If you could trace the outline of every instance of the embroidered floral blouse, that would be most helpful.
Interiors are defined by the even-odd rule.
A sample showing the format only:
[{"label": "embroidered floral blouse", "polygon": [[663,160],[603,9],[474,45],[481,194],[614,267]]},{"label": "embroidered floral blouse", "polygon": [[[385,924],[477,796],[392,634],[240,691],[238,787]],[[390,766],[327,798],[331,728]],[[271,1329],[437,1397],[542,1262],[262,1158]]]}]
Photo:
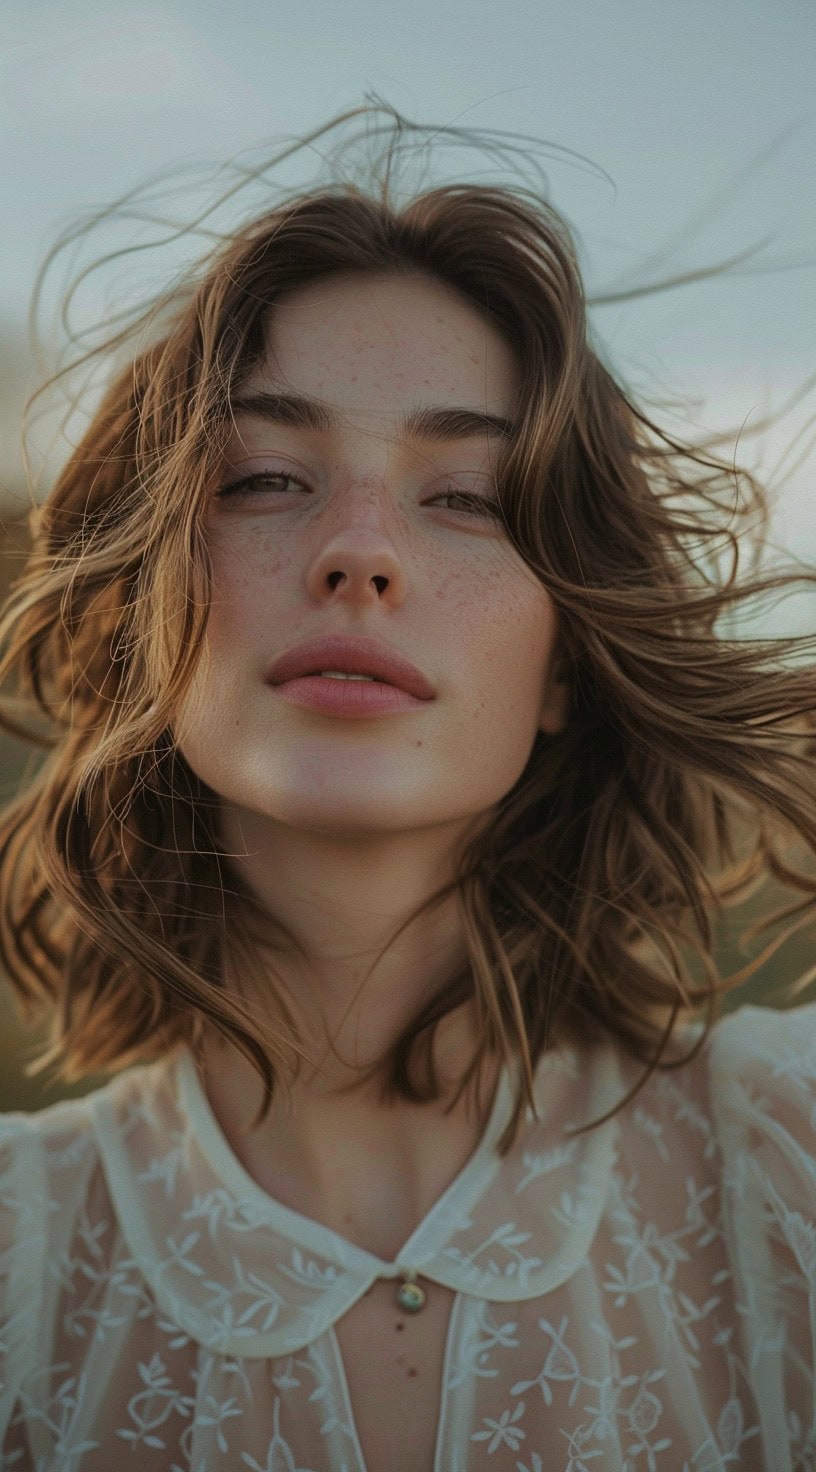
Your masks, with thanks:
[{"label": "embroidered floral blouse", "polygon": [[0,1118],[0,1466],[23,1472],[108,1472],[115,1466],[162,1472],[365,1472],[334,1325],[375,1280],[412,1272],[455,1291],[446,1344],[434,1472],[716,1472],[734,1467],[782,1472],[815,1468],[814,1335],[816,1331],[816,1005],[781,1013],[745,1007],[719,1023],[699,1057],[677,1071],[659,1073],[614,1119],[572,1140],[567,1130],[600,1115],[621,1099],[640,1071],[614,1047],[546,1053],[535,1073],[540,1122],[528,1110],[518,1143],[502,1161],[493,1149],[511,1113],[511,1077],[503,1072],[480,1146],[391,1263],[383,1261],[271,1198],[246,1173],[221,1134],[188,1049],[123,1073],[89,1097]]}]

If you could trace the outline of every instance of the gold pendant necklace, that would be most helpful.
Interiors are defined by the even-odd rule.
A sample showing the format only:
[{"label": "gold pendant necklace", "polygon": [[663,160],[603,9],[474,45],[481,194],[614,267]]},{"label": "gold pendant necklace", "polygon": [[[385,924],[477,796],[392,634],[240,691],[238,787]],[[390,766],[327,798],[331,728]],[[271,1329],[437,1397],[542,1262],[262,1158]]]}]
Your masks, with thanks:
[{"label": "gold pendant necklace", "polygon": [[396,1297],[397,1304],[408,1313],[416,1313],[424,1306],[426,1299],[425,1291],[416,1281],[416,1274],[412,1272],[404,1274],[404,1280],[398,1290]]}]

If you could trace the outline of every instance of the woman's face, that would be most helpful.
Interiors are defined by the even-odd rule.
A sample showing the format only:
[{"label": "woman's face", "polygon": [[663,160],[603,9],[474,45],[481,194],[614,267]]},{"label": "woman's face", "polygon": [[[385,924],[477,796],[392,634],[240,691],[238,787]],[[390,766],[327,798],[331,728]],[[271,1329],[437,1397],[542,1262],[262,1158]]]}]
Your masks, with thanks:
[{"label": "woman's face", "polygon": [[[271,311],[265,358],[240,390],[239,401],[258,391],[309,397],[330,412],[324,426],[303,426],[237,409],[221,485],[261,472],[268,478],[213,500],[206,517],[213,572],[212,603],[203,658],[175,726],[179,748],[197,775],[221,796],[226,811],[294,829],[349,838],[453,825],[485,815],[521,776],[539,728],[553,734],[565,720],[565,690],[552,676],[556,620],[550,597],[513,548],[500,519],[455,494],[491,499],[501,430],[450,423],[443,434],[406,433],[400,421],[421,407],[514,417],[518,375],[510,347],[486,319],[442,282],[422,275],[337,276],[292,292]],[[270,684],[270,667],[293,647],[327,634],[375,639],[420,669],[433,696],[355,719],[293,701],[293,686]],[[370,686],[323,679],[320,688],[352,697]]]}]

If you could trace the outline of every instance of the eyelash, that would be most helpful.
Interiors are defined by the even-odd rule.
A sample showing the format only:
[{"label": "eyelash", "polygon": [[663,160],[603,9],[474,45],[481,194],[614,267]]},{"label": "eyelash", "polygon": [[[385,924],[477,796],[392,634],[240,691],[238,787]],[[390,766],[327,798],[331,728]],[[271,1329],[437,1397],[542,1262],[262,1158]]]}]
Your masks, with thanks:
[{"label": "eyelash", "polygon": [[[305,484],[294,477],[282,472],[258,472],[223,486],[218,493],[219,497],[239,500],[244,496],[253,495],[252,487],[262,482],[279,481],[288,481],[299,486]],[[476,514],[486,515],[494,519],[502,519],[502,507],[498,500],[463,491],[452,486],[439,495],[455,497],[476,509]]]}]

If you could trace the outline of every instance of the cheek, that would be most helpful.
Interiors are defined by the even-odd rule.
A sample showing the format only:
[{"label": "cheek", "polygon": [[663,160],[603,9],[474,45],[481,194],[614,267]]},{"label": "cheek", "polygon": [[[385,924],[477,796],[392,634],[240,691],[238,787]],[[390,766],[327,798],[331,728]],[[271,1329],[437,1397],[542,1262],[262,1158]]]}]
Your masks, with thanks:
[{"label": "cheek", "polygon": [[528,715],[535,725],[539,715],[555,639],[556,617],[552,601],[544,588],[516,572],[511,576],[504,570],[483,577],[477,597],[472,587],[459,595],[456,622],[463,632],[459,647],[462,670],[470,669],[480,704],[487,702],[499,722],[512,715],[522,719]]},{"label": "cheek", "polygon": [[460,688],[464,693],[459,716],[449,734],[447,777],[451,769],[456,771],[458,791],[469,801],[487,807],[502,799],[523,773],[531,757],[546,705],[546,679],[554,643],[556,623],[553,606],[542,588],[532,590],[506,580],[499,591],[481,603],[470,597],[457,646],[461,675]]},{"label": "cheek", "polygon": [[201,652],[186,698],[178,712],[177,738],[193,747],[228,727],[232,733],[242,725],[246,679],[255,680],[262,659],[273,657],[281,638],[274,598],[275,589],[285,585],[287,560],[278,547],[223,546],[214,539],[209,543],[212,574],[208,622]]},{"label": "cheek", "polygon": [[211,603],[207,634],[207,643],[212,656],[233,654],[259,640],[275,640],[275,591],[288,586],[292,576],[291,559],[278,543],[260,537],[255,546],[211,547],[212,576]]}]

